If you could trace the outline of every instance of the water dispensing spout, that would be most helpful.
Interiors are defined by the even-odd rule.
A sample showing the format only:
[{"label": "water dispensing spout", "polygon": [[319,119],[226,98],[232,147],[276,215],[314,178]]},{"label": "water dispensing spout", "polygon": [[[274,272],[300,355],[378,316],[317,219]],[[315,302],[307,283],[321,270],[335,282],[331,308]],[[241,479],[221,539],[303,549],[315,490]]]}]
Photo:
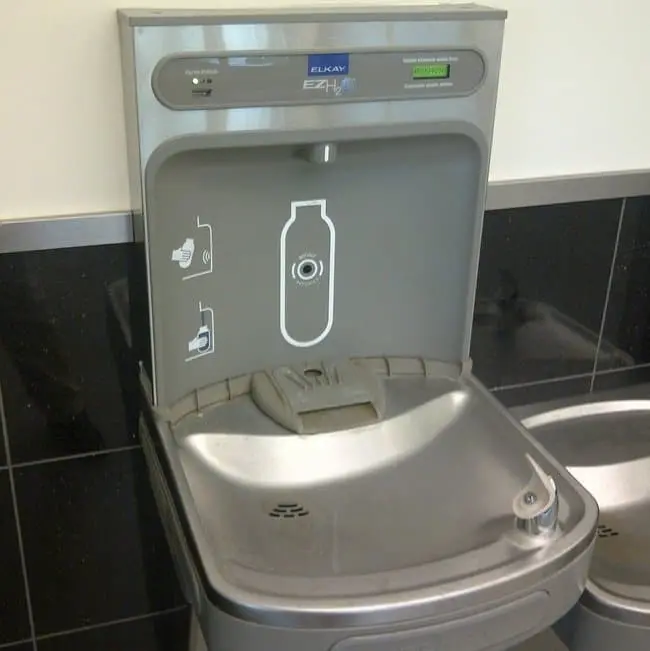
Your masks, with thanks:
[{"label": "water dispensing spout", "polygon": [[317,164],[331,164],[336,160],[337,150],[337,145],[334,143],[316,143],[308,146],[303,152],[303,157],[309,162]]},{"label": "water dispensing spout", "polygon": [[526,453],[526,458],[532,470],[532,476],[529,482],[517,495],[513,501],[513,509],[515,516],[515,524],[517,529],[531,536],[550,535],[556,530],[558,522],[559,499],[556,485],[552,477],[545,473],[539,465],[530,455]]}]

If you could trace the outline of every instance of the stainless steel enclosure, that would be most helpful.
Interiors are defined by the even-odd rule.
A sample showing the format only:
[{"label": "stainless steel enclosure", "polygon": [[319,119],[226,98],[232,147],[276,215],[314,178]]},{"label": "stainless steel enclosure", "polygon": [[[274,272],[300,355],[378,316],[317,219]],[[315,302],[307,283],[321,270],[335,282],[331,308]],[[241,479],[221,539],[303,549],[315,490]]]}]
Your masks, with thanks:
[{"label": "stainless steel enclosure", "polygon": [[472,5],[421,4],[388,8],[316,6],[312,9],[271,13],[235,12],[129,11],[120,13],[133,196],[146,263],[130,284],[134,306],[144,296],[150,323],[133,327],[151,345],[141,355],[147,404],[140,429],[152,482],[186,595],[193,606],[208,647],[217,651],[327,649],[498,651],[536,633],[566,612],[583,590],[598,510],[590,496],[517,425],[471,374],[469,342],[505,12]]}]

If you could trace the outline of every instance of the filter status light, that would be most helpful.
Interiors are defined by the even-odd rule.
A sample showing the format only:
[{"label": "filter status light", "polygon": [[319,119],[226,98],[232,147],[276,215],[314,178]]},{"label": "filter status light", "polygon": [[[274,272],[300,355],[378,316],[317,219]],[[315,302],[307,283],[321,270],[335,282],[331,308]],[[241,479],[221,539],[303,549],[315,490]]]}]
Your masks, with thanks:
[{"label": "filter status light", "polygon": [[412,66],[412,78],[415,80],[442,79],[447,79],[450,75],[450,64],[426,63],[428,64],[417,64]]}]

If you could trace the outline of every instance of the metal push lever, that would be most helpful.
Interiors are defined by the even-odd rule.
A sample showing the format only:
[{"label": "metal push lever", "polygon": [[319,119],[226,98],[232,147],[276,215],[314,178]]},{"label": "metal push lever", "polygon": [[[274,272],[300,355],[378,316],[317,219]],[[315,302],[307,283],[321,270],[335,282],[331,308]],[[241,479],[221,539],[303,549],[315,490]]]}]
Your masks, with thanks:
[{"label": "metal push lever", "polygon": [[550,535],[556,530],[558,522],[559,500],[557,488],[552,477],[545,473],[539,465],[530,455],[526,453],[526,458],[532,470],[532,476],[529,482],[517,495],[513,501],[513,509],[515,516],[515,525],[517,529],[531,536]]}]

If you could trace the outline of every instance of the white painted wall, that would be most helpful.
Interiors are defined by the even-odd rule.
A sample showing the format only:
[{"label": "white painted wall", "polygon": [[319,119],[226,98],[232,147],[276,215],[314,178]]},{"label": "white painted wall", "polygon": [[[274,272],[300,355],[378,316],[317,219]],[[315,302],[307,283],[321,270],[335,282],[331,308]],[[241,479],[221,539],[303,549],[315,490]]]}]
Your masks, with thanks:
[{"label": "white painted wall", "polygon": [[[197,7],[239,5],[235,0],[0,0],[0,219],[121,210],[129,208],[125,155],[118,45],[115,11],[117,6]],[[647,48],[650,13],[650,0],[491,0],[493,4],[509,9],[491,177],[493,181],[646,168],[650,169],[650,61]],[[283,4],[304,4],[310,0],[284,0]],[[375,6],[392,0],[374,0]]]}]

